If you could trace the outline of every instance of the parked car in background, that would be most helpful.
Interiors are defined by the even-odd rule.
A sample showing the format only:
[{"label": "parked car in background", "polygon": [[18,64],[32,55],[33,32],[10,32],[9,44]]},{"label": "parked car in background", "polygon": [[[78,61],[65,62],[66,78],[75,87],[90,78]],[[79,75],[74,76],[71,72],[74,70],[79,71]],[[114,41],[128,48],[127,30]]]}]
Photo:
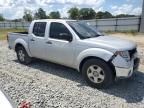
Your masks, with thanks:
[{"label": "parked car in background", "polygon": [[70,67],[75,69],[82,73],[84,77],[88,84],[94,87],[100,88],[104,88],[109,86],[118,78],[126,78],[131,77],[133,73],[137,71],[139,64],[139,59],[137,55],[137,45],[133,42],[109,36],[104,36],[94,30],[86,24],[79,21],[73,20],[64,20],[48,19],[43,20],[38,20],[32,21],[31,25],[30,25],[28,33],[26,32],[22,32],[8,33],[8,37],[9,48],[15,50],[17,54],[17,57],[20,63],[25,64],[29,64],[32,60],[32,58],[37,58],[49,61]]}]

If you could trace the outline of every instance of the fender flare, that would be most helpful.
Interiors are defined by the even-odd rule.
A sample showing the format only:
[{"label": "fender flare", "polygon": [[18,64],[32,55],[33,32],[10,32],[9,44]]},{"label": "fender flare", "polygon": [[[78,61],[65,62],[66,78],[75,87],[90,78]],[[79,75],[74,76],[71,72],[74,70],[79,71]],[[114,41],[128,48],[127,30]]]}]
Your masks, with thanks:
[{"label": "fender flare", "polygon": [[75,62],[78,72],[80,69],[79,68],[81,63],[85,58],[90,57],[96,57],[102,59],[107,62],[110,60],[113,55],[113,53],[104,49],[96,48],[89,48],[91,49],[87,49],[81,52],[76,59],[76,62]]},{"label": "fender flare", "polygon": [[15,46],[14,49],[15,50],[17,44],[21,44],[25,49],[30,57],[32,57],[30,51],[29,50],[28,43],[27,43],[22,39],[18,38],[20,39],[16,39],[14,45]]}]

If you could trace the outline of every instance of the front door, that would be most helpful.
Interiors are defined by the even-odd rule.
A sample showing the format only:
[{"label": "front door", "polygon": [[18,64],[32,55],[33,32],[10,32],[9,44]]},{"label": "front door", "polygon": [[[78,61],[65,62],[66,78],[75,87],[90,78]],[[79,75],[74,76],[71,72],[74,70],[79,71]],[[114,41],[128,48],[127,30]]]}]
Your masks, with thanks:
[{"label": "front door", "polygon": [[64,36],[71,36],[71,40],[73,37],[72,35],[66,26],[64,24],[56,22],[52,22],[50,25],[50,29],[49,36],[45,50],[46,50],[46,56],[47,60],[48,60],[58,63],[69,66],[71,66],[73,62],[74,52],[74,43],[72,40],[71,42],[65,39],[68,37],[61,37],[61,34],[67,34]]}]

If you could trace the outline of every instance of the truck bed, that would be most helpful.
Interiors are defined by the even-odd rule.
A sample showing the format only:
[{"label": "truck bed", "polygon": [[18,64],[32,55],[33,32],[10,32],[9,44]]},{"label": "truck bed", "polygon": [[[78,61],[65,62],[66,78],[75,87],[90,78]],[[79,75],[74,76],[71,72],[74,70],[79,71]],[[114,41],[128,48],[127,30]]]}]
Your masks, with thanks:
[{"label": "truck bed", "polygon": [[23,34],[28,34],[28,32],[13,32],[11,33]]},{"label": "truck bed", "polygon": [[11,32],[13,33],[8,33],[8,38],[7,36],[8,40],[9,46],[10,49],[14,49],[15,45],[15,43],[16,39],[20,39],[26,41],[24,42],[28,42],[28,32]]}]

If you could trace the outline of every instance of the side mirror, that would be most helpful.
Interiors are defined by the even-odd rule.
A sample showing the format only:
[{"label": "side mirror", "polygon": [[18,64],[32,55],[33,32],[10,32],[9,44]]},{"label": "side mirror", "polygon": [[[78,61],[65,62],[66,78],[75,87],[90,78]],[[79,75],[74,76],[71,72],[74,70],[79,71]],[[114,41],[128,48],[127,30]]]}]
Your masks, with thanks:
[{"label": "side mirror", "polygon": [[65,40],[71,42],[72,40],[72,35],[67,33],[61,33],[59,34],[60,38],[60,39]]}]

